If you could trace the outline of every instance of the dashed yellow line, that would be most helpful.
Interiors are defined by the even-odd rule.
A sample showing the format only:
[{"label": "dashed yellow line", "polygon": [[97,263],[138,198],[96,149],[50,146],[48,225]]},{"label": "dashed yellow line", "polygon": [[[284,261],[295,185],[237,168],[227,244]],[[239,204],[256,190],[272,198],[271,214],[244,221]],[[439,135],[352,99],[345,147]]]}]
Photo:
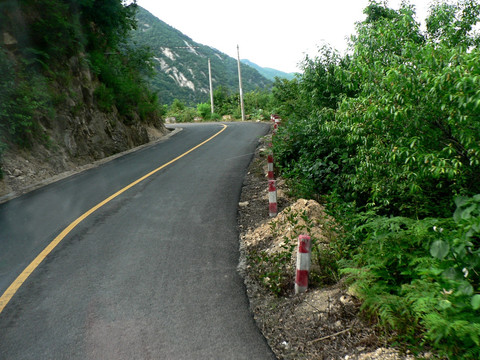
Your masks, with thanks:
[{"label": "dashed yellow line", "polygon": [[54,249],[75,227],[93,213],[123,193],[159,171],[182,158],[205,144],[223,132],[228,126],[222,123],[223,128],[218,132],[206,140],[170,161],[131,183],[107,198],[90,209],[83,214],[66,227],[53,241],[49,243],[47,247],[29,264],[7,289],[0,298],[0,314],[7,304],[30,275]]}]

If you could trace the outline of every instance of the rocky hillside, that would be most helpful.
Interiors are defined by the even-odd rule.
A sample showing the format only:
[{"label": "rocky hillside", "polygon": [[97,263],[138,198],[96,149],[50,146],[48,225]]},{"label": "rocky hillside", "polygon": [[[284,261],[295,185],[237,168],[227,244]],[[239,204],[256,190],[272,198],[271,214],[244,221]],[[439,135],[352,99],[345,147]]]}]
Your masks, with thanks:
[{"label": "rocky hillside", "polygon": [[[149,124],[136,123],[132,125],[124,125],[116,109],[110,112],[104,112],[98,108],[95,98],[95,89],[100,85],[91,70],[81,64],[83,59],[79,57],[72,57],[69,61],[68,68],[69,74],[72,78],[68,93],[61,105],[56,107],[53,116],[39,116],[36,133],[38,133],[27,147],[12,142],[2,156],[2,167],[3,177],[0,181],[0,197],[15,193],[20,193],[30,186],[61,173],[73,170],[81,166],[153,140],[166,132],[162,122],[158,120]],[[62,87],[57,89],[62,92]]]},{"label": "rocky hillside", "polygon": [[80,5],[75,1],[45,0],[16,2],[7,0],[0,3],[0,69],[2,81],[0,85],[0,196],[18,191],[26,186],[46,178],[147,142],[166,132],[158,108],[156,98],[140,80],[145,59],[125,45],[129,31],[134,24],[135,7],[124,7],[120,0],[94,1]]},{"label": "rocky hillside", "polygon": [[[153,87],[157,91],[161,102],[171,104],[175,98],[190,105],[209,101],[208,58],[211,62],[213,88],[221,86],[238,93],[238,81],[237,60],[211,47],[197,43],[190,38],[153,15],[139,6],[137,15],[138,27],[133,33],[132,38],[138,45],[149,47],[154,56],[154,63],[156,74],[149,79]],[[255,69],[242,63],[242,77],[243,87],[245,92],[268,87],[272,82],[264,77]]]}]

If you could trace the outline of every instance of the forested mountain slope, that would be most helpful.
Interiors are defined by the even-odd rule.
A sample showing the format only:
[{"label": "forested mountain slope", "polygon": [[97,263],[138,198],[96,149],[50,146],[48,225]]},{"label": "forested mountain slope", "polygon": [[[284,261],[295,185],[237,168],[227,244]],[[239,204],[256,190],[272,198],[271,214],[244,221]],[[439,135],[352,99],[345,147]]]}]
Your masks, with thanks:
[{"label": "forested mountain slope", "polygon": [[241,62],[252,67],[253,68],[257,69],[257,71],[269,80],[274,81],[276,77],[291,80],[295,77],[295,73],[288,73],[280,71],[275,69],[262,67],[247,59],[242,59]]},{"label": "forested mountain slope", "polygon": [[[157,73],[149,78],[154,90],[158,92],[160,101],[165,104],[171,104],[175,98],[191,105],[208,101],[209,97],[208,58],[211,62],[213,88],[221,86],[227,88],[233,92],[238,91],[238,81],[237,60],[211,47],[197,43],[190,38],[153,15],[139,6],[137,15],[138,27],[133,33],[132,39],[139,45],[149,47],[154,57],[153,64]],[[248,92],[258,88],[262,89],[271,85],[271,81],[267,79],[256,70],[242,63],[242,79],[244,91]]]}]

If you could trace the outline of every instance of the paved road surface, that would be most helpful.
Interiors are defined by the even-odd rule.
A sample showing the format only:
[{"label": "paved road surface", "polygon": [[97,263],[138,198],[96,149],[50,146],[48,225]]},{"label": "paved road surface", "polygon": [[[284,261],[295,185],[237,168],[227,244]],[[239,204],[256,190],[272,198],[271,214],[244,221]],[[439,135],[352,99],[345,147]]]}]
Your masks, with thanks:
[{"label": "paved road surface", "polygon": [[[256,326],[248,309],[248,302],[242,280],[236,271],[238,260],[238,235],[236,229],[236,210],[244,174],[258,140],[267,130],[267,125],[250,123],[231,124],[218,136],[119,195],[87,217],[73,228],[27,279],[0,313],[0,359],[273,359],[273,355]],[[77,218],[109,196],[146,174],[184,153],[221,130],[221,124],[196,125],[191,123],[175,136],[154,146],[126,155],[99,167],[79,174],[0,205],[0,295],[46,246]]]}]

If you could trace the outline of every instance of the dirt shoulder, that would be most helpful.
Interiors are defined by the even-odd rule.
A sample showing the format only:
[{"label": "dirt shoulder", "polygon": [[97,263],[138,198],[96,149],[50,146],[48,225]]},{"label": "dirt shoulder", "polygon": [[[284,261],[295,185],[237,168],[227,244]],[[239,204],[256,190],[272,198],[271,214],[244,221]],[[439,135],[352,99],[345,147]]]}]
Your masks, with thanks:
[{"label": "dirt shoulder", "polygon": [[264,265],[258,255],[275,257],[282,248],[282,239],[292,238],[293,228],[307,229],[307,226],[299,225],[300,217],[291,224],[292,216],[295,212],[318,218],[309,220],[308,230],[323,242],[328,242],[328,226],[319,219],[326,216],[318,214],[322,211],[321,206],[311,201],[293,199],[287,195],[288,190],[283,180],[277,181],[277,200],[280,214],[274,219],[270,218],[268,212],[268,201],[265,148],[262,143],[257,150],[244,181],[238,213],[238,222],[240,237],[241,260],[239,270],[244,278],[252,311],[258,325],[278,359],[413,359],[413,357],[401,355],[397,350],[384,348],[374,326],[368,323],[359,316],[360,302],[339,282],[333,285],[310,288],[305,294],[294,295],[294,282],[295,266],[292,260],[284,266],[291,271],[290,289],[280,296],[274,295],[268,288],[272,288],[271,280],[260,273]]}]

